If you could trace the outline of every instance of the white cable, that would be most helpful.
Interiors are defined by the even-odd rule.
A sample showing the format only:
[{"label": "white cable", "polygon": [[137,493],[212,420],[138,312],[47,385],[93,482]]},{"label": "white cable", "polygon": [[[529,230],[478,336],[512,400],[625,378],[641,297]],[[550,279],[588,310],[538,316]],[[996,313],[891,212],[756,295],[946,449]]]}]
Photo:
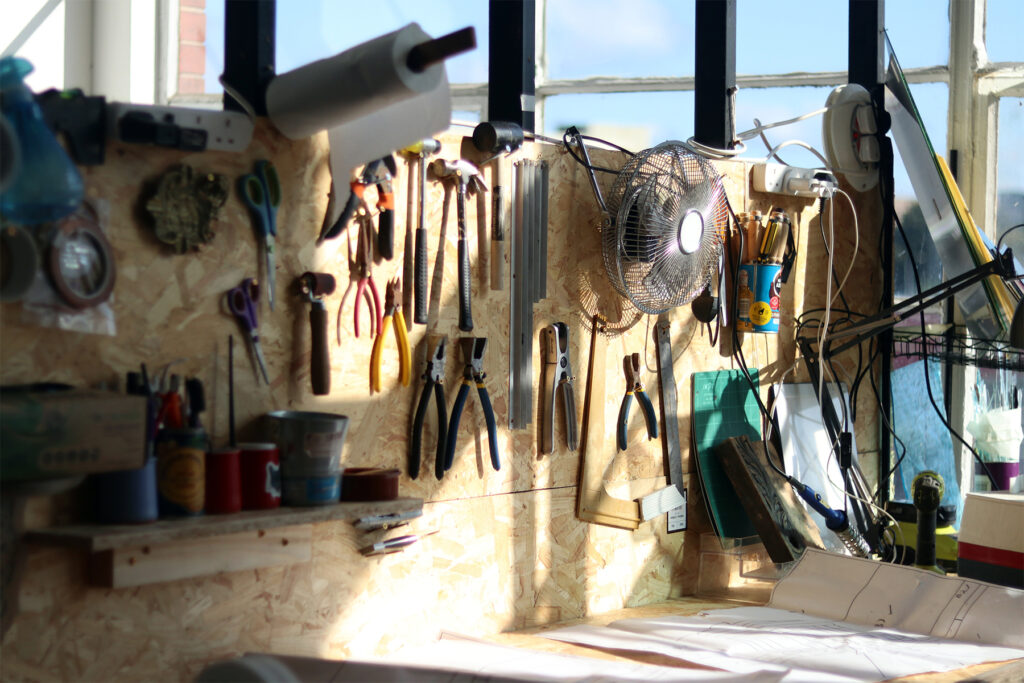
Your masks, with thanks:
[{"label": "white cable", "polygon": [[[856,208],[849,194],[839,188],[834,191],[844,196],[850,205],[853,218],[855,239],[853,254],[850,263],[846,272],[839,284],[835,295],[830,303],[830,307],[840,295],[852,271],[859,249],[859,225]],[[834,205],[831,205],[829,210],[834,211]],[[828,276],[831,278],[831,269]]]},{"label": "white cable", "polygon": [[742,141],[748,140],[758,136],[762,131],[781,126],[799,122],[806,119],[825,113],[831,107],[825,107],[790,119],[762,125],[759,120],[754,119],[755,127],[740,133],[736,136],[737,140]]}]

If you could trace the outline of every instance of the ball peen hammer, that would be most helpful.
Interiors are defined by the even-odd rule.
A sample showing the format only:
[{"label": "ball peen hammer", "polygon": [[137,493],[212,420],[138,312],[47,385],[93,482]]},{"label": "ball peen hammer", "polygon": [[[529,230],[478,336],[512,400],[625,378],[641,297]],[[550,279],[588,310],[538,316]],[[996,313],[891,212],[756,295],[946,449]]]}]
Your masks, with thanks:
[{"label": "ball peen hammer", "polygon": [[524,138],[524,130],[517,124],[512,122],[495,121],[479,123],[473,131],[472,140],[474,147],[480,152],[491,156],[480,163],[481,166],[494,162],[491,237],[491,289],[500,290],[504,289],[504,243],[508,232],[507,215],[505,209],[505,197],[507,193],[502,178],[503,156],[514,152],[522,145]]},{"label": "ball peen hammer", "polygon": [[471,179],[478,175],[479,171],[475,165],[465,160],[450,160],[438,159],[430,163],[432,174],[439,180],[456,183],[457,193],[458,240],[459,327],[463,331],[472,331],[473,327],[471,308],[471,284],[468,243],[467,238],[465,198],[467,186]]}]

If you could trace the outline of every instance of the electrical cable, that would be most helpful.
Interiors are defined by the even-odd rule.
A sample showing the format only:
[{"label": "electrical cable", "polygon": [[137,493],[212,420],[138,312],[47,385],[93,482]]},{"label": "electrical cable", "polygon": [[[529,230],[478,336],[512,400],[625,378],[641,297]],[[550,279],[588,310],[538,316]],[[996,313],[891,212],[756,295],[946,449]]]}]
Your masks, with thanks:
[{"label": "electrical cable", "polygon": [[[621,169],[612,169],[605,167],[589,164],[574,151],[570,144],[570,134],[568,129],[563,135],[562,143],[565,149],[573,158],[577,163],[591,171],[598,171],[616,175],[620,173]],[[580,139],[591,141],[606,145],[631,156],[635,156],[635,154],[608,141],[596,137],[579,134]]]}]

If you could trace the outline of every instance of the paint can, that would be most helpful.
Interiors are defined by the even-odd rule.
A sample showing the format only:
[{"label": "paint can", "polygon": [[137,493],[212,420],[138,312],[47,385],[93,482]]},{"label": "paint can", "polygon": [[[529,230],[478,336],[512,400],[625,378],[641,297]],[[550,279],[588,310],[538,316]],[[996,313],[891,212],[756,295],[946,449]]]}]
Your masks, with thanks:
[{"label": "paint can", "polygon": [[92,476],[92,488],[96,521],[102,524],[137,524],[155,521],[158,515],[157,472],[156,459],[150,456],[141,468],[101,473]]},{"label": "paint can", "polygon": [[754,291],[753,301],[749,308],[749,319],[753,327],[753,331],[758,333],[777,334],[779,330],[781,299],[781,264],[755,264]]},{"label": "paint can", "polygon": [[276,443],[243,443],[238,445],[241,451],[242,501],[243,509],[270,509],[278,507],[281,501],[281,482],[279,452]]},{"label": "paint can", "polygon": [[159,431],[156,438],[157,478],[159,498],[160,516],[189,516],[203,514],[205,499],[205,457],[208,441],[204,430],[200,428],[185,429],[167,429]]},{"label": "paint can", "polygon": [[283,499],[283,504],[299,506],[322,505],[338,502],[340,493],[341,454],[349,422],[347,416],[330,413],[303,411],[275,411],[268,414],[272,442],[276,443],[280,451]]},{"label": "paint can", "polygon": [[225,514],[239,512],[242,508],[242,499],[240,469],[240,448],[226,447],[212,450],[207,453],[205,467],[205,513],[210,514]]}]

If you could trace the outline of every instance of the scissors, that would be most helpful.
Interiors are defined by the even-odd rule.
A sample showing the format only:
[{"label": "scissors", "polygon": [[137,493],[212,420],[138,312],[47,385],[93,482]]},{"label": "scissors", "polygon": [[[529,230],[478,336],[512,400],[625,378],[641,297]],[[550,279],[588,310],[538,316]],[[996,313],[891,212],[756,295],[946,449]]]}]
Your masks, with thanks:
[{"label": "scissors", "polygon": [[259,294],[259,286],[253,278],[246,278],[236,287],[227,292],[227,299],[230,310],[236,317],[247,334],[258,367],[257,382],[261,373],[268,386],[270,383],[259,339],[258,330],[257,305]]},{"label": "scissors", "polygon": [[255,165],[255,173],[243,175],[239,181],[243,200],[252,211],[257,221],[257,228],[262,235],[265,247],[266,269],[266,278],[269,284],[268,291],[268,298],[270,310],[274,309],[276,287],[275,270],[275,238],[277,234],[276,217],[281,200],[281,188],[278,174],[273,164],[265,160],[258,160]]}]

